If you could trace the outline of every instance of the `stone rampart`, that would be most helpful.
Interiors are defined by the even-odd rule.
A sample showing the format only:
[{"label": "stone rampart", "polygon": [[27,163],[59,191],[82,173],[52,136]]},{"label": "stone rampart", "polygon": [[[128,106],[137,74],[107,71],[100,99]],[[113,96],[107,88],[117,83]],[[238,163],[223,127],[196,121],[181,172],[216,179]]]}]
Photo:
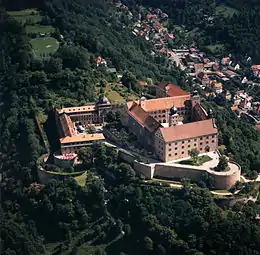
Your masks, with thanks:
[{"label": "stone rampart", "polygon": [[45,184],[49,183],[52,179],[61,180],[65,180],[67,178],[72,177],[76,177],[84,173],[84,171],[80,172],[68,173],[62,173],[47,171],[40,167],[40,168],[37,169],[38,177],[40,182],[44,184]]}]

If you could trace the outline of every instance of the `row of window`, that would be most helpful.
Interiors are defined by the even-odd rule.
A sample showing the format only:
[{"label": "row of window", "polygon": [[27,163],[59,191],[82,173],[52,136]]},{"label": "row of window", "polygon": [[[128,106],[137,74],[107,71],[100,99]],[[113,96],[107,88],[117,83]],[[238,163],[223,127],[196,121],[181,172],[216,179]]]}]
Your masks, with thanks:
[{"label": "row of window", "polygon": [[[201,137],[198,139],[197,138],[185,141],[178,142],[172,143],[167,144],[170,146],[175,144],[176,145],[180,144],[178,143],[185,144],[183,143],[187,142],[189,143],[193,141],[196,142],[198,140],[201,140],[202,142],[203,138],[204,137]],[[215,135],[211,135],[213,136],[206,136],[206,138],[207,140],[211,138],[215,138]],[[212,144],[213,143],[216,141],[212,140]],[[207,142],[208,144],[208,141]]]},{"label": "row of window", "polygon": [[[194,147],[197,147],[197,144],[193,144]],[[202,146],[203,145],[202,141],[199,145]],[[190,148],[191,147],[190,143],[187,147]],[[178,147],[175,147],[175,150],[178,150]],[[209,144],[208,140],[207,142],[206,140],[206,144]],[[212,144],[213,143],[216,141],[212,140]],[[169,152],[170,151],[173,149],[169,148]],[[182,149],[184,149],[184,146],[182,146]]]},{"label": "row of window", "polygon": [[[170,157],[173,155],[171,154],[171,153],[167,155]],[[181,152],[182,156],[185,152],[183,151]],[[178,155],[177,151],[174,155],[177,156]],[[199,148],[200,151],[204,150],[202,149],[204,148]],[[209,150],[211,149],[209,148],[208,148]],[[206,150],[205,149],[205,151],[206,151]]]}]

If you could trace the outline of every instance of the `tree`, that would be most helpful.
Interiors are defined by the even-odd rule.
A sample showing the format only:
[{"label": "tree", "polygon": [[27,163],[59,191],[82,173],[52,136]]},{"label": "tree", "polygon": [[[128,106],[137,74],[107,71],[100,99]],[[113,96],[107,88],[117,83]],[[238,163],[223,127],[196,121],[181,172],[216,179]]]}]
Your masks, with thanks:
[{"label": "tree", "polygon": [[146,251],[153,251],[153,242],[151,238],[146,236],[145,236],[143,241],[144,243],[144,247]]},{"label": "tree", "polygon": [[88,125],[86,129],[86,132],[89,134],[94,134],[96,131],[95,127],[91,125]]},{"label": "tree", "polygon": [[124,163],[120,163],[120,164],[117,171],[118,171],[121,178],[124,182],[129,182],[133,180],[135,178],[136,174],[133,168],[128,164]]},{"label": "tree", "polygon": [[219,162],[215,169],[215,170],[220,172],[225,171],[227,170],[228,166],[228,160],[226,156],[222,155],[221,155],[219,159]]},{"label": "tree", "polygon": [[134,91],[138,91],[140,86],[139,86],[136,78],[131,72],[127,71],[125,71],[121,79],[122,84],[128,88],[129,90],[133,89]]},{"label": "tree", "polygon": [[199,151],[196,149],[191,149],[193,150],[188,151],[188,155],[191,157],[192,161],[192,162],[194,165],[198,163],[198,158],[199,160],[198,155],[199,157]]},{"label": "tree", "polygon": [[251,171],[249,174],[249,178],[253,180],[257,179],[258,175],[258,172],[255,170]]},{"label": "tree", "polygon": [[78,157],[86,167],[91,167],[93,163],[93,152],[91,147],[83,147],[85,148],[81,148],[78,153]]}]

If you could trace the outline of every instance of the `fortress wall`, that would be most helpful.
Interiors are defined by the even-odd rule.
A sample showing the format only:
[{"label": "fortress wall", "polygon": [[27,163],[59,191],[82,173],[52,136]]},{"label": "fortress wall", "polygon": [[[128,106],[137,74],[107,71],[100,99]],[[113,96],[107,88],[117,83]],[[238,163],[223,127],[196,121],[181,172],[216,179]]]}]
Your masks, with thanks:
[{"label": "fortress wall", "polygon": [[217,172],[210,170],[199,169],[195,167],[194,168],[189,166],[189,167],[175,165],[157,164],[155,165],[155,169],[154,176],[156,176],[177,179],[188,178],[192,180],[193,181],[199,181],[204,174],[206,173],[213,178],[214,182],[214,185],[215,189],[222,189],[227,190],[231,188],[236,182],[240,180],[241,173],[241,169],[239,165],[233,162],[230,162],[230,166],[231,170],[227,172]]},{"label": "fortress wall", "polygon": [[133,155],[129,154],[122,150],[119,150],[118,155],[121,159],[132,165],[133,163],[136,159],[137,158]]},{"label": "fortress wall", "polygon": [[194,181],[199,181],[201,177],[205,172],[204,170],[193,168],[187,168],[180,165],[174,164],[176,165],[155,164],[155,170],[154,175],[157,176],[169,178],[180,179],[184,178],[188,178]]},{"label": "fortress wall", "polygon": [[69,177],[75,177],[80,175],[84,173],[84,172],[73,173],[69,174],[65,173],[67,174],[53,172],[45,171],[44,169],[40,168],[38,168],[37,171],[39,180],[42,184],[46,184],[50,182],[53,179],[59,180],[63,180]]},{"label": "fortress wall", "polygon": [[136,161],[133,163],[133,167],[136,172],[143,175],[144,177],[148,179],[152,179],[154,174],[154,167],[150,166],[152,165],[141,163]]},{"label": "fortress wall", "polygon": [[54,164],[58,166],[59,167],[64,168],[68,168],[73,167],[75,162],[75,158],[69,159],[65,159],[59,158],[54,154],[53,160],[54,158]]},{"label": "fortress wall", "polygon": [[231,161],[230,163],[229,161],[230,170],[226,172],[222,172],[208,171],[211,176],[212,176],[214,180],[214,184],[217,189],[229,189],[238,181],[240,181],[241,173],[241,167],[236,163]]}]

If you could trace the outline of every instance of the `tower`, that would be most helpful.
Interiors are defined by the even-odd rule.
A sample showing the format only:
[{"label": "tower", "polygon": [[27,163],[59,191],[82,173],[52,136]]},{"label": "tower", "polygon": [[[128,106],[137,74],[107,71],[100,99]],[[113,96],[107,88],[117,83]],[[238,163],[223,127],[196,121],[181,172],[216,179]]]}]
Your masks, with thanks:
[{"label": "tower", "polygon": [[145,102],[146,98],[143,96],[142,96],[139,101],[139,104],[143,110],[145,107]]},{"label": "tower", "polygon": [[170,110],[169,115],[169,126],[174,126],[178,124],[179,116],[179,114],[177,112],[177,108],[173,106]]}]

